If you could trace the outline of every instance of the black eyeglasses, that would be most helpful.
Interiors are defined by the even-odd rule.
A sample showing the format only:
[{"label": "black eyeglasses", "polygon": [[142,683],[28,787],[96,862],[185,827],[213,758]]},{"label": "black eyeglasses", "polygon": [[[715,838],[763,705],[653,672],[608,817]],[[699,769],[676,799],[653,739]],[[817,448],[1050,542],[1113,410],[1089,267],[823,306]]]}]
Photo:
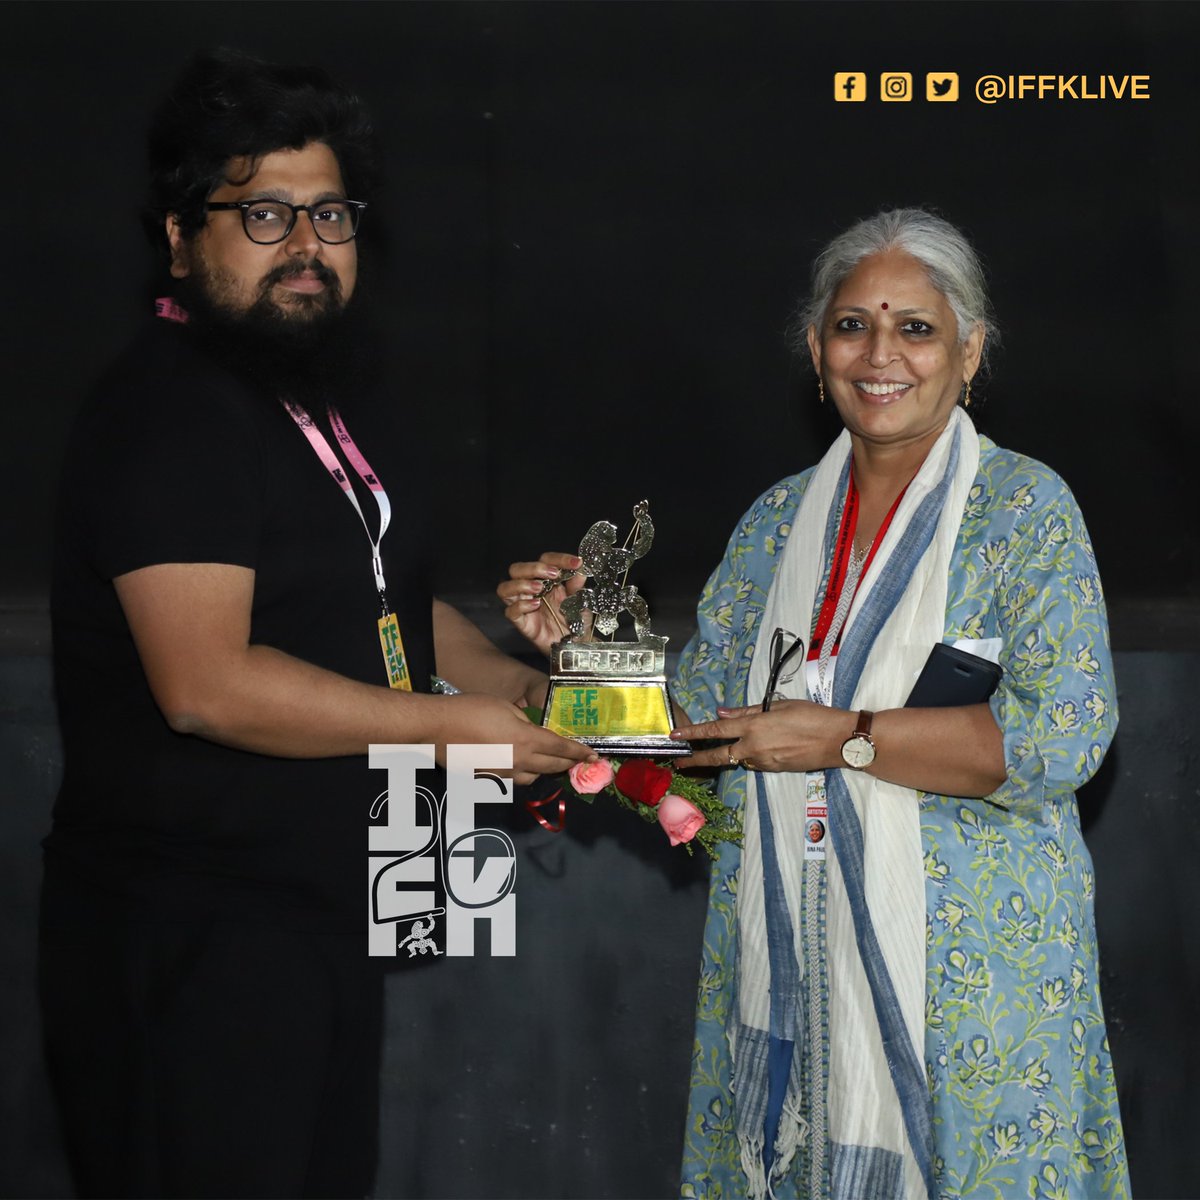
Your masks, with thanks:
[{"label": "black eyeglasses", "polygon": [[772,635],[770,650],[770,668],[768,681],[762,704],[762,712],[770,711],[773,700],[784,698],[776,689],[790,682],[796,675],[800,665],[804,647],[803,639],[780,627],[776,627]]},{"label": "black eyeglasses", "polygon": [[367,206],[365,202],[346,200],[331,200],[309,205],[293,205],[283,201],[258,199],[227,202],[210,202],[205,205],[208,211],[240,210],[245,234],[254,243],[266,245],[279,243],[291,234],[300,212],[307,212],[317,237],[326,244],[343,244],[354,239],[362,210]]}]

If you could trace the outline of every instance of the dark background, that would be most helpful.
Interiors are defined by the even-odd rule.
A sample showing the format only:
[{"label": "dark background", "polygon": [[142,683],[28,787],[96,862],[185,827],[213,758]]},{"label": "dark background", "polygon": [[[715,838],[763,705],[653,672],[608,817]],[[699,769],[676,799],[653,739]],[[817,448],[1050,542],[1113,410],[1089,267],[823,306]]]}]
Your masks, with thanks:
[{"label": "dark background", "polygon": [[[1200,323],[1194,92],[1199,9],[1193,4],[1000,3],[104,4],[6,5],[3,72],[10,219],[5,352],[14,422],[3,442],[4,595],[37,597],[45,590],[50,503],[63,434],[86,385],[144,314],[149,256],[138,223],[146,115],[192,49],[224,41],[278,60],[318,61],[370,100],[385,142],[389,185],[365,218],[364,246],[397,368],[396,402],[409,416],[414,457],[453,448],[454,477],[446,481],[447,586],[489,589],[508,560],[553,546],[569,549],[599,516],[620,521],[643,494],[650,496],[661,536],[642,573],[647,590],[693,597],[750,500],[776,479],[813,462],[827,442],[810,373],[789,358],[782,335],[816,249],[851,220],[890,205],[931,204],[968,231],[990,267],[1003,336],[982,425],[999,442],[1049,461],[1078,492],[1110,596],[1200,596],[1195,540],[1177,516],[1191,510],[1190,467],[1200,421],[1192,349]],[[1150,74],[1150,101],[976,101],[971,81],[985,73]],[[913,72],[957,70],[964,94],[958,103],[880,103],[873,76],[882,69]],[[874,98],[860,105],[833,102],[834,70],[868,71]]]},{"label": "dark background", "polygon": [[[1124,724],[1101,777],[1080,798],[1097,872],[1105,993],[1137,1195],[1198,1196],[1195,1016],[1200,954],[1195,941],[1198,771],[1194,684],[1200,665],[1200,578],[1194,533],[1200,261],[1195,174],[1200,7],[1183,3],[343,3],[5,4],[0,52],[6,201],[4,358],[9,419],[0,446],[0,776],[6,783],[0,834],[3,1072],[0,1194],[58,1195],[67,1187],[39,1063],[30,981],[38,856],[60,763],[48,678],[45,609],[51,508],[62,441],[87,384],[144,319],[153,261],[139,229],[146,116],[192,50],[225,42],[282,61],[317,61],[370,100],[385,144],[388,184],[364,220],[363,243],[414,460],[445,460],[442,531],[446,593],[491,625],[486,597],[510,559],[573,545],[602,516],[624,526],[634,500],[650,497],[659,537],[637,580],[675,640],[738,515],[775,479],[816,461],[832,434],[808,370],[790,357],[782,337],[816,249],[852,220],[889,205],[930,204],[967,230],[988,264],[1003,335],[979,424],[998,442],[1048,461],[1072,484],[1090,524],[1111,604]],[[587,811],[558,838],[524,826],[518,959],[461,961],[392,981],[380,1195],[642,1196],[669,1194],[675,1177],[703,896],[698,866],[650,849],[642,829]],[[981,74],[1150,75],[1150,101],[976,101],[972,82]],[[867,71],[873,98],[859,105],[833,102],[834,71]],[[912,71],[917,100],[881,104],[874,77],[883,70]],[[924,71],[958,71],[959,103],[923,101]]]}]

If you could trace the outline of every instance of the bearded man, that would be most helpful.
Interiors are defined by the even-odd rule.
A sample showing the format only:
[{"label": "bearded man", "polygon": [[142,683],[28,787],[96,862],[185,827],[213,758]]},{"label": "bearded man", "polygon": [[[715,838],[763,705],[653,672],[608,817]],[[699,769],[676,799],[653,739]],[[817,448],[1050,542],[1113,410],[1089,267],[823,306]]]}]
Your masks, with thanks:
[{"label": "bearded man", "polygon": [[[103,377],[78,419],[63,472],[52,604],[65,774],[46,848],[40,977],[48,1058],[81,1195],[363,1196],[375,1174],[381,987],[365,941],[366,812],[380,785],[363,758],[370,743],[434,743],[439,764],[449,743],[510,743],[518,782],[595,756],[529,723],[518,706],[544,692],[545,677],[505,656],[430,590],[429,523],[396,390],[372,375],[366,306],[359,303],[357,233],[374,173],[371,125],[360,102],[317,69],[278,67],[223,50],[196,58],[167,97],[151,129],[151,224],[167,253],[172,284],[149,328]],[[430,695],[435,671],[466,694]]]}]

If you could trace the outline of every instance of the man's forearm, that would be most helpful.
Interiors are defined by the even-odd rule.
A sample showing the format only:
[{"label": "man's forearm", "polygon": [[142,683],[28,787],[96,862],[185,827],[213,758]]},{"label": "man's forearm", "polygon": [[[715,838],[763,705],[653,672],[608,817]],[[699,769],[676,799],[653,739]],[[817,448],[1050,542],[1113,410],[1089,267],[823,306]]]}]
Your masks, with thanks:
[{"label": "man's forearm", "polygon": [[254,581],[252,570],[227,564],[160,564],[134,571],[113,580],[155,700],[173,730],[246,750],[284,757],[330,757],[364,753],[372,742],[435,744],[488,743],[520,745],[519,759],[532,770],[555,770],[574,761],[579,748],[531,726],[512,705],[545,682],[539,673],[502,654],[471,623],[446,605],[434,603],[435,658],[442,673],[470,695],[450,697],[408,693],[349,679],[265,645],[249,643]]},{"label": "man's forearm", "polygon": [[440,742],[448,698],[414,694],[351,680],[266,646],[251,645],[235,660],[225,665],[202,689],[164,698],[163,713],[174,730],[256,753],[299,758],[331,757],[365,753],[371,742],[423,743]]}]

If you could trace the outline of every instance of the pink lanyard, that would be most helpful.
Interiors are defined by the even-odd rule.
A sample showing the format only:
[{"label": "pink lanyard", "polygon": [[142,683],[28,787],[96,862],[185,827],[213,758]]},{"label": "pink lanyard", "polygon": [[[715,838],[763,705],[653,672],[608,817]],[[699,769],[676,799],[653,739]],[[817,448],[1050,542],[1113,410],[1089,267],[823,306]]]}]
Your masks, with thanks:
[{"label": "pink lanyard", "polygon": [[372,548],[372,566],[384,617],[389,615],[380,545],[390,523],[391,511],[390,502],[383,486],[354,442],[336,410],[329,410],[331,424],[337,438],[351,464],[372,493],[380,511],[380,521],[378,537],[373,536],[354,490],[334,451],[313,420],[302,407],[288,400],[283,400],[284,407],[303,433],[322,463],[354,507],[363,525]]},{"label": "pink lanyard", "polygon": [[[372,550],[372,566],[384,617],[389,614],[386,596],[386,587],[380,551],[380,544],[390,522],[391,511],[389,499],[382,485],[353,440],[336,410],[329,409],[330,420],[335,433],[353,467],[373,494],[380,511],[380,525],[378,537],[373,537],[357,497],[334,452],[307,412],[298,405],[284,399],[283,404],[305,436],[327,470],[355,508],[367,534]],[[188,313],[172,297],[161,297],[155,300],[155,316],[181,324],[188,323]]]},{"label": "pink lanyard", "polygon": [[189,320],[189,314],[173,297],[160,297],[155,300],[155,316],[181,324],[186,324]]}]

